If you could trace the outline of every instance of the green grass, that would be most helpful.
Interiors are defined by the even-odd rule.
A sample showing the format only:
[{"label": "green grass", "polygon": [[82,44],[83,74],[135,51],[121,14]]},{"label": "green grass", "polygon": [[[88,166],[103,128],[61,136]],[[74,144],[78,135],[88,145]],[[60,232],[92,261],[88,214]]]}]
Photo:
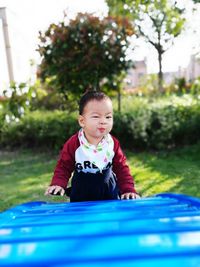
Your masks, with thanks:
[{"label": "green grass", "polygon": [[[186,194],[193,196],[200,197],[200,143],[197,145],[175,150],[170,152],[150,152],[136,153],[130,151],[126,153],[132,174],[134,174],[137,190],[144,196],[149,196],[157,193],[166,192],[172,192]],[[47,153],[43,153],[27,151],[16,151],[14,152],[0,152],[0,210],[2,211],[18,204],[30,201],[54,201],[58,202],[67,201],[67,197],[48,197],[44,196],[44,192],[50,181],[57,160],[57,156]]]},{"label": "green grass", "polygon": [[44,191],[50,182],[52,175],[56,162],[56,156],[46,153],[42,153],[27,151],[16,151],[14,152],[0,152],[0,210],[4,210],[18,204],[31,201],[51,201],[49,200],[63,201],[63,198],[59,197],[48,197],[44,196]]},{"label": "green grass", "polygon": [[135,180],[138,187],[138,191],[142,193],[143,196],[147,196],[158,193],[163,192],[171,192],[192,195],[190,196],[200,197],[200,190],[199,192],[200,184],[200,142],[199,144],[192,146],[174,150],[170,152],[147,153],[143,153],[135,154],[130,152],[126,154],[129,161],[132,173],[136,174],[135,175]]}]

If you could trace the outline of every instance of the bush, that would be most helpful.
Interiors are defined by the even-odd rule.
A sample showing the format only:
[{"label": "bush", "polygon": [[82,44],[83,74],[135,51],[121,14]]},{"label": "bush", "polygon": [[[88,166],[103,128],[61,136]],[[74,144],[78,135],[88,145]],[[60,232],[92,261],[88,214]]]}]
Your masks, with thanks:
[{"label": "bush", "polygon": [[[182,97],[173,97],[150,102],[142,98],[131,104],[131,98],[129,102],[130,107],[122,113],[115,112],[114,119],[114,127],[112,133],[120,140],[122,147],[130,148],[149,149],[164,149],[176,146],[197,143],[200,139],[200,99],[196,96],[195,98],[189,95],[185,95]],[[4,123],[0,135],[0,146],[7,146],[11,147],[18,146],[33,147],[56,148],[60,148],[66,140],[79,129],[75,113],[70,115],[63,111],[45,112],[38,111],[30,113],[22,118],[17,122]]]},{"label": "bush", "polygon": [[78,128],[76,119],[74,115],[69,115],[65,112],[60,111],[48,112],[37,112],[37,111],[28,114],[24,117],[18,122],[7,123],[4,128],[4,131],[1,136],[1,146],[13,147],[17,147],[19,146],[32,148],[36,147],[55,148],[57,149],[61,147],[67,138],[73,134]]},{"label": "bush", "polygon": [[113,130],[113,134],[119,137],[125,147],[129,148],[133,147],[142,149],[146,148],[161,149],[169,148],[174,146],[190,144],[197,142],[200,138],[200,102],[198,98],[194,99],[188,95],[181,97],[173,97],[161,100],[153,103],[141,102],[140,107],[137,105],[132,105],[131,109],[121,114],[115,114],[115,126]]},{"label": "bush", "polygon": [[2,110],[1,109],[1,105],[0,108],[0,138],[3,131],[4,125],[4,114]]}]

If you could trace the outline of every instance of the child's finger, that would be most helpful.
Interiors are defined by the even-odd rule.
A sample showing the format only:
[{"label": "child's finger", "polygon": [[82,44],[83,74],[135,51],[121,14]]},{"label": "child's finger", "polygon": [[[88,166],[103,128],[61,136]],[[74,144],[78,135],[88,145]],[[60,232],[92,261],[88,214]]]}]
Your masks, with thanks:
[{"label": "child's finger", "polygon": [[53,190],[56,190],[56,186],[50,186],[48,191],[50,195],[51,194],[55,191]]},{"label": "child's finger", "polygon": [[62,190],[63,189],[59,186],[56,186],[54,191],[53,194],[56,195],[56,194],[61,192]]},{"label": "child's finger", "polygon": [[61,187],[60,195],[63,196],[64,196],[65,192],[66,191],[62,188]]},{"label": "child's finger", "polygon": [[48,187],[46,191],[45,190],[45,195],[50,195],[54,189],[54,187],[50,186],[52,187]]},{"label": "child's finger", "polygon": [[122,194],[121,197],[122,201],[124,198],[124,194]]},{"label": "child's finger", "polygon": [[122,194],[121,199],[128,199],[128,197],[126,193],[124,194]]}]

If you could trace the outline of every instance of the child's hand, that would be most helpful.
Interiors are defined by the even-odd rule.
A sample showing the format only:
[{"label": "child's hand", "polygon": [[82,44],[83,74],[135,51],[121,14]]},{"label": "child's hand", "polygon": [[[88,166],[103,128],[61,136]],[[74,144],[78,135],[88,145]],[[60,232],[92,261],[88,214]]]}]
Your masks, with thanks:
[{"label": "child's hand", "polygon": [[130,192],[131,193],[125,193],[121,195],[121,199],[123,200],[124,199],[137,199],[141,197],[138,195],[138,194]]},{"label": "child's hand", "polygon": [[45,194],[46,195],[59,195],[63,196],[65,193],[65,191],[62,187],[55,185],[51,186],[49,186],[46,191]]}]

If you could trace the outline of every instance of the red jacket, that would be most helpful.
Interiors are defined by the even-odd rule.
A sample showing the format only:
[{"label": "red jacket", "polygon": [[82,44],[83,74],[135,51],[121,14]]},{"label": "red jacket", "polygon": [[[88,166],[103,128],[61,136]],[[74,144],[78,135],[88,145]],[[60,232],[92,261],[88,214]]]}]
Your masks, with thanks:
[{"label": "red jacket", "polygon": [[[57,185],[62,187],[65,189],[67,185],[72,173],[75,169],[76,160],[75,157],[75,153],[80,145],[78,137],[78,132],[68,139],[68,141],[64,145],[57,163],[51,183],[51,185]],[[129,168],[126,162],[126,158],[121,149],[119,142],[116,138],[112,136],[114,143],[114,155],[112,163],[112,170],[116,175],[118,184],[121,194],[131,192],[137,193],[134,187],[134,181],[132,176],[131,176]]]}]

